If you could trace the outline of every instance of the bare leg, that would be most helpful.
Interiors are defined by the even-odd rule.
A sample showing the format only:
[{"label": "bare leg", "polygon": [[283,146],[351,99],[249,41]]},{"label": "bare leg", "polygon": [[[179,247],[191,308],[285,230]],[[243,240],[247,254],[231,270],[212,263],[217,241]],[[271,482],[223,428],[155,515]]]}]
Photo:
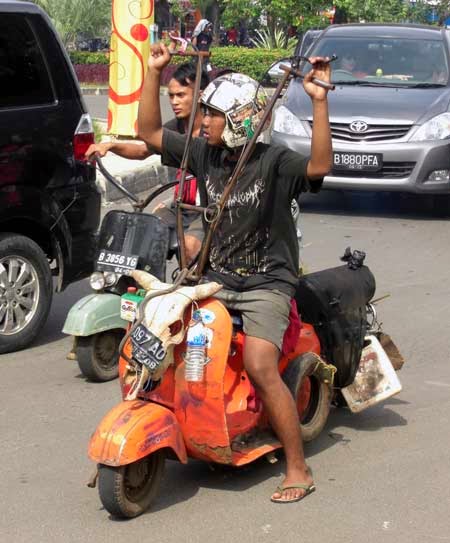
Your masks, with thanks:
[{"label": "bare leg", "polygon": [[[299,421],[296,406],[291,394],[279,375],[278,369],[279,349],[270,342],[259,338],[246,336],[244,358],[244,365],[260,397],[269,416],[272,426],[284,448],[286,459],[286,476],[283,482],[284,486],[301,483],[309,485],[314,482],[305,462]],[[272,498],[289,500],[299,497],[306,492],[302,489],[288,489],[281,494],[276,492]]]},{"label": "bare leg", "polygon": [[185,233],[185,244],[186,256],[188,263],[193,261],[197,255],[201,247],[201,242],[195,237]]}]

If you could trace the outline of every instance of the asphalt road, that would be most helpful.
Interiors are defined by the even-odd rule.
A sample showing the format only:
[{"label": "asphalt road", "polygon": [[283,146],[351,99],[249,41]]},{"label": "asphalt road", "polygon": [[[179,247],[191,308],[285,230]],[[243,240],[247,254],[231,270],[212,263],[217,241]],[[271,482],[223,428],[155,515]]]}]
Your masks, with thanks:
[{"label": "asphalt road", "polygon": [[49,321],[34,348],[1,357],[0,410],[2,474],[0,488],[0,541],[17,543],[66,542],[155,541],[159,543],[245,542],[372,543],[424,543],[449,541],[450,469],[450,366],[448,362],[450,338],[447,327],[450,304],[449,267],[449,220],[435,218],[418,197],[399,202],[392,198],[328,193],[304,197],[302,208],[303,258],[310,271],[336,266],[346,246],[366,250],[368,264],[377,277],[377,296],[391,294],[378,308],[385,331],[390,332],[408,361],[399,375],[404,389],[399,395],[356,416],[345,409],[333,409],[324,432],[306,447],[307,460],[313,469],[318,491],[300,503],[289,505],[272,504],[268,498],[281,479],[284,466],[283,458],[274,466],[263,460],[240,470],[220,469],[213,471],[205,464],[191,461],[187,467],[169,460],[162,488],[152,510],[137,519],[124,522],[112,520],[101,505],[96,491],[85,486],[94,467],[87,457],[87,441],[101,418],[119,399],[118,381],[101,384],[88,383],[80,374],[76,363],[64,359],[72,342],[60,332],[69,306],[88,291],[86,281],[74,285],[55,297]]}]

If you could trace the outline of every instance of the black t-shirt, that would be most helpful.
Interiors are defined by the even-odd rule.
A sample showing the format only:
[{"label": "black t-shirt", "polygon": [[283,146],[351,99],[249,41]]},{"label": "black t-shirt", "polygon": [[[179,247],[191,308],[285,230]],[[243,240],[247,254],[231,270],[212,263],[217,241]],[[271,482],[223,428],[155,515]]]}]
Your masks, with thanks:
[{"label": "black t-shirt", "polygon": [[185,134],[185,124],[183,120],[176,117],[174,117],[168,121],[164,124],[164,128],[177,132],[181,134]]},{"label": "black t-shirt", "polygon": [[197,37],[197,43],[196,45],[199,51],[209,51],[210,46],[212,41],[212,34],[208,33],[201,32]]},{"label": "black t-shirt", "polygon": [[[295,226],[291,212],[291,201],[305,191],[317,192],[323,182],[307,180],[306,169],[309,158],[281,146],[274,146],[258,143],[225,205],[219,224],[213,236],[208,266],[204,273],[208,279],[214,280],[233,290],[243,291],[261,288],[278,289],[290,295],[294,295],[298,279],[298,245]],[[202,204],[218,202],[236,164],[228,159],[229,150],[210,145],[203,138],[193,138],[189,161],[189,169],[197,178]],[[186,137],[165,129],[163,133],[162,163],[171,166],[178,165],[182,158]]]}]

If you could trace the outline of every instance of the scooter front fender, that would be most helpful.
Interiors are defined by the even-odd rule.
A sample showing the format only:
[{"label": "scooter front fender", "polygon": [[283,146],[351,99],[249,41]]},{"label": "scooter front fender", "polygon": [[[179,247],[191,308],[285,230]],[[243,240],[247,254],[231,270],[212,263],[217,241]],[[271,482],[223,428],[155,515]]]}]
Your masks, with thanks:
[{"label": "scooter front fender", "polygon": [[120,310],[121,298],[119,295],[110,293],[99,293],[85,296],[73,305],[66,318],[63,329],[63,333],[75,336],[88,336],[105,331],[115,329],[127,328],[128,322],[120,318]]},{"label": "scooter front fender", "polygon": [[136,461],[161,448],[170,448],[182,463],[187,463],[187,455],[182,433],[175,416],[169,409],[158,404],[146,401],[136,400],[122,402],[113,408],[102,420],[90,440],[88,452],[90,458],[95,462],[112,466],[122,466]]}]

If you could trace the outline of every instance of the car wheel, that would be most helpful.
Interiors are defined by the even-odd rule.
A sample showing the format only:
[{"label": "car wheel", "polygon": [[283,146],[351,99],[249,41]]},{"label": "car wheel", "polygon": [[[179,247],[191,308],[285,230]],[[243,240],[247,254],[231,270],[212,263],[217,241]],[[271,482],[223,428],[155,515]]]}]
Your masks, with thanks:
[{"label": "car wheel", "polygon": [[11,233],[0,234],[0,353],[12,352],[26,347],[36,338],[46,321],[51,306],[52,296],[52,278],[49,263],[46,256],[42,250],[34,241],[27,237]]}]

